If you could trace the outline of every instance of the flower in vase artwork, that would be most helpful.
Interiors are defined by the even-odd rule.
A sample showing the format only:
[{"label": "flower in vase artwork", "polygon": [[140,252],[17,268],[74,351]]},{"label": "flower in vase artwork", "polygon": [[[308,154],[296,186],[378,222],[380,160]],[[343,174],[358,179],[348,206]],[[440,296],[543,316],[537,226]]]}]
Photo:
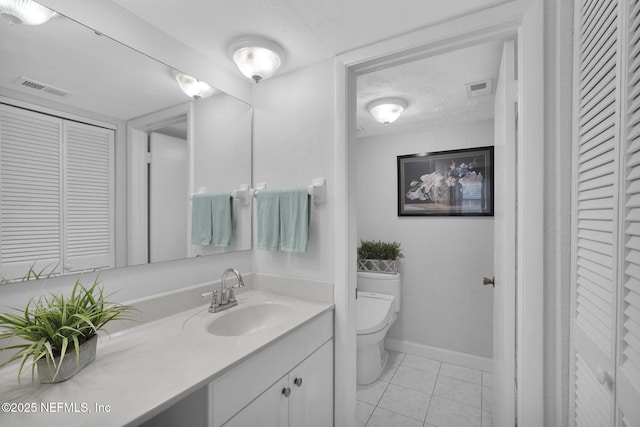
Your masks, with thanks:
[{"label": "flower in vase artwork", "polygon": [[493,147],[480,147],[478,148],[398,156],[398,216],[425,215],[493,215]]}]

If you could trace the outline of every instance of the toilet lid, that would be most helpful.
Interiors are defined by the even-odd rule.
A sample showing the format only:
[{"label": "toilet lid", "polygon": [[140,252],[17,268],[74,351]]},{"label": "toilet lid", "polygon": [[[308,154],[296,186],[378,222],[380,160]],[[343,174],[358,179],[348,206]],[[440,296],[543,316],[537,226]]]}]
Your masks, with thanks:
[{"label": "toilet lid", "polygon": [[356,322],[357,334],[367,334],[376,332],[384,328],[389,321],[392,315],[392,309],[394,300],[394,296],[367,292],[358,292],[358,297],[356,300]]}]

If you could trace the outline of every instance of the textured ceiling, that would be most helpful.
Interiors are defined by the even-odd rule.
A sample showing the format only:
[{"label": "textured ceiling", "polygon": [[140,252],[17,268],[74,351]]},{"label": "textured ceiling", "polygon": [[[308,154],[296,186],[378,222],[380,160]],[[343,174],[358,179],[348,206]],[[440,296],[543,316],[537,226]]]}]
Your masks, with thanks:
[{"label": "textured ceiling", "polygon": [[[508,1],[502,0],[406,0],[395,2],[383,0],[236,0],[227,2],[195,0],[112,0],[114,2],[191,47],[222,67],[237,72],[227,53],[227,46],[239,36],[253,34],[267,37],[281,44],[287,56],[280,74],[313,64],[351,50]],[[0,21],[0,50],[5,58],[12,58],[0,71],[0,85],[16,90],[13,81],[19,76],[24,76],[75,92],[68,102],[77,107],[124,119],[135,117],[155,108],[182,102],[186,99],[177,89],[168,69],[151,61],[136,64],[140,56],[76,24],[66,28],[68,21],[58,17],[46,25],[34,27],[12,26]],[[445,122],[455,116],[457,121],[485,117],[492,113],[493,100],[489,98],[464,101],[464,83],[496,76],[498,59],[496,46],[484,46],[464,52],[455,52],[362,76],[359,80],[359,127],[364,130],[360,135],[396,131]],[[407,99],[409,106],[399,121],[386,127],[373,122],[363,105],[380,96],[401,96]],[[137,95],[125,104],[118,101],[116,87],[123,87],[125,93]],[[117,64],[126,64],[133,75],[124,73]],[[160,99],[160,93],[170,93],[170,99]]]},{"label": "textured ceiling", "polygon": [[509,2],[505,0],[405,0],[398,1],[380,0],[257,0],[210,1],[196,0],[165,1],[152,0],[111,0],[173,37],[190,46],[220,66],[234,71],[234,66],[227,53],[229,44],[239,36],[256,35],[271,39],[282,46],[287,55],[280,73],[307,66],[351,50],[492,6]]},{"label": "textured ceiling", "polygon": [[[147,0],[112,0],[166,33],[198,51],[213,62],[233,72],[237,72],[227,52],[229,44],[239,36],[256,35],[268,38],[280,44],[285,51],[286,58],[279,74],[298,69],[355,49],[509,1],[503,0],[404,0],[395,2],[387,0],[239,0],[225,2],[194,0],[169,1]],[[359,136],[402,131],[428,126],[441,126],[451,122],[486,119],[493,116],[493,97],[466,99],[465,84],[496,76],[501,48],[495,43],[450,53],[363,76],[358,81],[358,118]],[[364,106],[368,101],[385,96],[400,96],[407,99],[409,106],[397,122],[386,127],[373,121]]]},{"label": "textured ceiling", "polygon": [[[495,41],[458,50],[360,76],[358,80],[358,96],[357,105],[358,137],[414,130],[420,128],[449,126],[455,123],[489,119],[494,116],[494,94],[468,98],[465,85],[492,78],[494,86],[498,74],[502,48],[502,41]],[[383,97],[399,97],[405,99],[408,105],[398,120],[392,124],[384,125],[376,122],[365,107],[372,101]]]}]

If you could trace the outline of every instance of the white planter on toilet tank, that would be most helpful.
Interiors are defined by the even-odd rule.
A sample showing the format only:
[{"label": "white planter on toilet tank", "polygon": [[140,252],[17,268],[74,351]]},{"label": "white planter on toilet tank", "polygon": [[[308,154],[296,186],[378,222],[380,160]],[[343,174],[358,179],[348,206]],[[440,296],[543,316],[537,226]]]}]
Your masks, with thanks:
[{"label": "white planter on toilet tank", "polygon": [[357,383],[361,385],[369,384],[377,380],[380,376],[388,358],[388,354],[383,345],[384,338],[389,328],[395,320],[401,304],[400,274],[388,274],[365,272],[358,272],[356,311],[357,345]]}]

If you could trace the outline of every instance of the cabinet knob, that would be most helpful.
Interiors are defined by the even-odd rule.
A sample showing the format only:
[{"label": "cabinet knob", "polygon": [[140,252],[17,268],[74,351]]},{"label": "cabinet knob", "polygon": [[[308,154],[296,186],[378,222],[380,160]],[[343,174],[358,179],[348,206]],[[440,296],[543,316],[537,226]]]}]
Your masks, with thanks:
[{"label": "cabinet knob", "polygon": [[284,389],[283,387],[282,393],[284,396],[288,398],[290,396],[291,390],[289,387],[285,387]]},{"label": "cabinet knob", "polygon": [[299,387],[301,386],[303,381],[302,378],[298,377],[294,379],[294,384]]}]

